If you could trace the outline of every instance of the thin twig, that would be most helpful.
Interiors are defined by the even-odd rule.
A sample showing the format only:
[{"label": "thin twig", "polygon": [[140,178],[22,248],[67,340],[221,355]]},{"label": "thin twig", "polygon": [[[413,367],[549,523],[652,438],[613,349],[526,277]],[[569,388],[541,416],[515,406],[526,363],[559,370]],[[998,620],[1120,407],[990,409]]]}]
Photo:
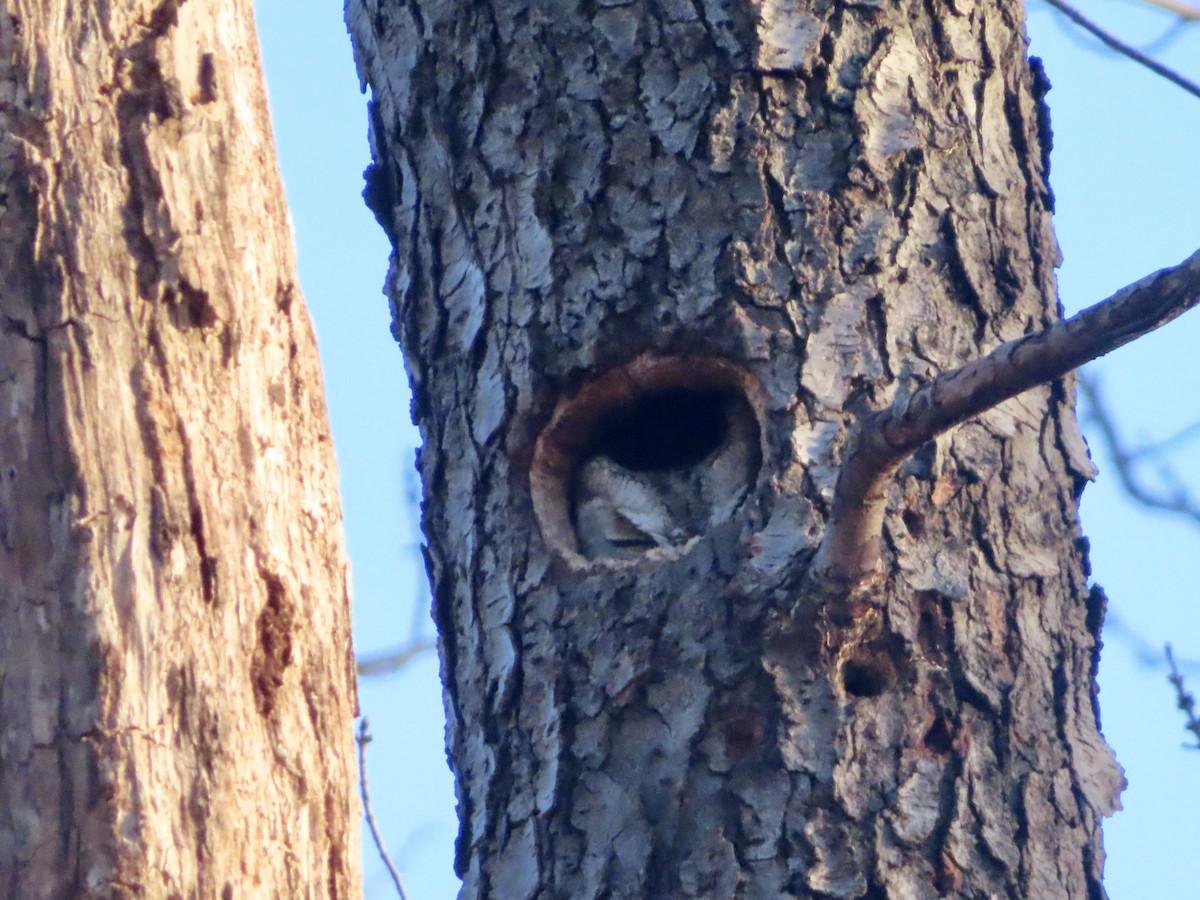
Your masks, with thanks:
[{"label": "thin twig", "polygon": [[1196,701],[1193,696],[1186,688],[1184,679],[1176,665],[1173,656],[1171,645],[1167,644],[1164,649],[1170,668],[1168,679],[1176,691],[1177,707],[1184,713],[1186,721],[1185,729],[1195,737],[1197,743],[1190,745],[1184,745],[1192,749],[1200,749],[1200,719],[1197,715]]},{"label": "thin twig", "polygon": [[1200,8],[1182,0],[1141,0],[1145,3],[1172,12],[1182,20],[1193,21],[1200,21]]},{"label": "thin twig", "polygon": [[1200,437],[1200,420],[1196,420],[1164,438],[1137,446],[1129,449],[1129,460],[1138,461],[1147,458],[1156,458],[1160,459],[1166,454]]},{"label": "thin twig", "polygon": [[[1087,423],[1093,425],[1110,458],[1118,480],[1125,493],[1137,503],[1147,508],[1171,513],[1185,517],[1194,525],[1200,526],[1200,506],[1182,486],[1171,492],[1157,492],[1138,479],[1134,464],[1140,454],[1125,447],[1112,415],[1104,401],[1098,381],[1094,377],[1086,376],[1080,379],[1080,391],[1088,403]],[[1174,473],[1170,473],[1171,479],[1176,481]]]},{"label": "thin twig", "polygon": [[400,900],[407,900],[407,896],[399,873],[386,850],[377,825],[370,802],[367,776],[366,753],[366,746],[372,739],[368,732],[368,721],[365,716],[361,721],[357,736],[360,776],[360,790],[366,821],[381,858],[393,881]]},{"label": "thin twig", "polygon": [[1076,24],[1090,33],[1110,48],[1147,68],[1196,97],[1200,99],[1200,86],[1185,77],[1174,70],[1155,60],[1136,48],[1122,41],[1088,19],[1062,0],[1043,0],[1049,5],[1057,10]]},{"label": "thin twig", "polygon": [[1180,265],[1154,273],[1072,317],[998,347],[988,355],[939,376],[904,400],[900,394],[892,408],[870,413],[850,436],[836,485],[831,516],[810,572],[834,592],[848,591],[867,580],[878,565],[887,485],[901,463],[914,451],[948,429],[1028,389],[1050,381],[1161,326],[1200,303],[1200,254],[1199,250]]},{"label": "thin twig", "polygon": [[402,668],[418,656],[435,648],[436,640],[431,637],[419,637],[402,646],[389,649],[357,660],[357,672],[360,677],[369,677],[390,674]]},{"label": "thin twig", "polygon": [[[1132,654],[1139,665],[1147,670],[1160,670],[1168,667],[1168,663],[1161,649],[1153,644],[1134,629],[1110,607],[1105,613],[1103,635],[1107,646],[1110,638],[1121,643]],[[1184,674],[1200,674],[1200,660],[1188,658],[1174,660],[1176,667]]]},{"label": "thin twig", "polygon": [[[1143,54],[1154,57],[1168,48],[1181,37],[1191,31],[1192,22],[1180,17],[1171,17],[1167,27],[1157,36],[1147,41],[1141,42],[1135,46]],[[1087,33],[1082,31],[1072,22],[1062,17],[1056,18],[1060,32],[1075,45],[1089,52],[1100,54],[1113,52],[1108,48],[1102,45]]]}]

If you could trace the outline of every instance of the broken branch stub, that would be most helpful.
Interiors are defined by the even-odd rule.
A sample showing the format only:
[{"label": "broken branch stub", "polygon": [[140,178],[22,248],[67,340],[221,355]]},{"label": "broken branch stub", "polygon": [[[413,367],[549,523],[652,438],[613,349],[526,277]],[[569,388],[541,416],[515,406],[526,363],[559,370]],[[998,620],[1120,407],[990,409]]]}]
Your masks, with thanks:
[{"label": "broken branch stub", "polygon": [[1180,265],[1156,272],[1126,287],[1109,298],[1043,330],[1003,344],[989,354],[938,377],[892,407],[868,414],[850,435],[835,490],[831,516],[810,572],[816,581],[837,592],[849,592],[872,575],[878,566],[888,483],[902,462],[919,447],[951,428],[1028,389],[1053,380],[1169,322],[1200,303],[1200,254],[1199,250]]}]

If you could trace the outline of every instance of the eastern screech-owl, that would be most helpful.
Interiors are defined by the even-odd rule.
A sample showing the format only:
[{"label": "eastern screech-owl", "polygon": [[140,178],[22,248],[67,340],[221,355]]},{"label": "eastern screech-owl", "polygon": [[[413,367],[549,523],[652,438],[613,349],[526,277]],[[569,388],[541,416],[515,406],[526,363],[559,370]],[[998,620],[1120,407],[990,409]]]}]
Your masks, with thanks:
[{"label": "eastern screech-owl", "polygon": [[654,547],[678,547],[730,516],[746,494],[755,467],[756,449],[744,430],[732,427],[721,445],[701,461],[687,466],[641,471],[624,467],[605,455],[596,455],[585,461],[577,473],[574,492],[575,526],[582,554],[588,558],[632,559]]}]

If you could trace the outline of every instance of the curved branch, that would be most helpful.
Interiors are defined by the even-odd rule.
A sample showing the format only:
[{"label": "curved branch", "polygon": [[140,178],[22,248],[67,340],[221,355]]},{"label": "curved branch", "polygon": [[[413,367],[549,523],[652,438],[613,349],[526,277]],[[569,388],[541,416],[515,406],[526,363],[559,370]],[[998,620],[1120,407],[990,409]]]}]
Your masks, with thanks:
[{"label": "curved branch", "polygon": [[1132,656],[1138,665],[1145,669],[1152,670],[1176,668],[1181,674],[1200,675],[1200,659],[1192,658],[1168,659],[1161,648],[1153,644],[1133,628],[1109,606],[1106,610],[1103,624],[1105,645],[1111,640],[1121,643]]},{"label": "curved branch", "polygon": [[1178,485],[1175,491],[1156,491],[1139,477],[1135,467],[1139,459],[1162,452],[1163,448],[1191,433],[1196,424],[1153,447],[1131,449],[1124,445],[1112,416],[1102,396],[1096,378],[1082,377],[1080,381],[1080,390],[1088,405],[1088,414],[1084,422],[1094,423],[1100,440],[1107,450],[1119,484],[1132,501],[1148,509],[1173,513],[1187,518],[1192,525],[1200,526],[1200,506],[1185,487],[1174,477],[1174,473],[1167,469],[1168,477]]},{"label": "curved branch", "polygon": [[1174,14],[1184,21],[1200,21],[1200,6],[1178,0],[1143,0],[1146,4],[1158,7]]},{"label": "curved branch", "polygon": [[399,670],[408,664],[414,658],[436,647],[436,640],[431,637],[414,637],[405,645],[386,650],[368,657],[361,657],[356,660],[358,677],[369,677],[390,674]]},{"label": "curved branch", "polygon": [[1063,0],[1043,0],[1113,50],[1122,54],[1171,82],[1195,97],[1200,98],[1200,86],[1186,78],[1181,74],[1150,57],[1146,54],[1115,37],[1085,17]]},{"label": "curved branch", "polygon": [[942,375],[888,409],[869,414],[850,437],[835,490],[831,517],[811,571],[818,579],[839,590],[851,590],[877,569],[887,485],[902,461],[922,445],[956,425],[1028,389],[1053,380],[1161,326],[1200,303],[1200,254],[1199,250],[1180,265],[1154,273],[1068,319],[1059,321],[1039,332],[1003,344],[988,355]]}]

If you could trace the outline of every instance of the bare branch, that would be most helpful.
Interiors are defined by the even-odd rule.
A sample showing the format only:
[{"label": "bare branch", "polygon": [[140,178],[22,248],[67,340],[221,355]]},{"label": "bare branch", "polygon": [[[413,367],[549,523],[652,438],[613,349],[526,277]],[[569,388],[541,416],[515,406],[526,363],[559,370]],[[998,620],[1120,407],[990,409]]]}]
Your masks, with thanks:
[{"label": "bare branch", "polygon": [[436,647],[436,640],[431,637],[418,637],[412,639],[406,644],[357,660],[357,672],[360,677],[370,677],[390,674],[404,667],[414,658]]},{"label": "bare branch", "polygon": [[[1103,635],[1107,646],[1110,638],[1121,643],[1132,654],[1139,665],[1150,670],[1169,668],[1168,662],[1161,649],[1141,635],[1109,606],[1105,614]],[[1189,658],[1171,660],[1173,664],[1181,673],[1200,675],[1200,660]]]},{"label": "bare branch", "polygon": [[[1095,425],[1098,434],[1107,451],[1122,489],[1137,503],[1148,508],[1177,514],[1189,519],[1194,524],[1200,527],[1200,504],[1181,486],[1172,491],[1157,492],[1140,480],[1135,469],[1135,461],[1149,451],[1142,449],[1131,450],[1124,445],[1112,416],[1103,399],[1097,379],[1087,377],[1080,380],[1081,392],[1088,403],[1088,422]],[[1170,473],[1171,480],[1178,480]]]},{"label": "bare branch", "polygon": [[1110,48],[1147,68],[1196,97],[1200,99],[1200,86],[1186,78],[1174,70],[1148,56],[1143,52],[1117,38],[1081,14],[1071,6],[1061,0],[1043,0],[1049,5],[1057,10],[1076,24],[1090,33]]},{"label": "bare branch", "polygon": [[1200,21],[1200,7],[1180,0],[1141,0],[1145,3],[1172,12],[1182,20],[1193,21]]},{"label": "bare branch", "polygon": [[361,721],[356,740],[359,752],[360,784],[360,791],[365,816],[370,832],[385,866],[393,881],[400,900],[407,900],[407,896],[399,873],[384,846],[373,812],[370,802],[367,776],[366,747],[372,739],[368,732],[368,720],[364,717]]},{"label": "bare branch", "polygon": [[1184,745],[1194,749],[1200,749],[1200,718],[1198,718],[1196,702],[1193,696],[1186,688],[1184,678],[1175,663],[1171,646],[1167,644],[1164,652],[1171,670],[1168,679],[1176,691],[1177,701],[1177,707],[1184,713],[1186,722],[1185,727],[1196,738],[1196,743],[1191,745]]},{"label": "bare branch", "polygon": [[898,396],[893,408],[869,414],[849,438],[835,491],[831,517],[811,570],[817,579],[838,590],[850,590],[876,571],[888,483],[903,460],[922,445],[952,427],[1036,385],[1046,383],[1161,326],[1200,303],[1200,254],[1199,250],[1180,265],[1154,273],[1068,319],[1059,321],[1043,330],[1001,345],[988,355],[938,377],[905,400]]},{"label": "bare branch", "polygon": [[1128,449],[1129,461],[1138,461],[1149,458],[1159,459],[1183,445],[1191,442],[1200,436],[1200,420],[1195,420],[1167,437]]}]

